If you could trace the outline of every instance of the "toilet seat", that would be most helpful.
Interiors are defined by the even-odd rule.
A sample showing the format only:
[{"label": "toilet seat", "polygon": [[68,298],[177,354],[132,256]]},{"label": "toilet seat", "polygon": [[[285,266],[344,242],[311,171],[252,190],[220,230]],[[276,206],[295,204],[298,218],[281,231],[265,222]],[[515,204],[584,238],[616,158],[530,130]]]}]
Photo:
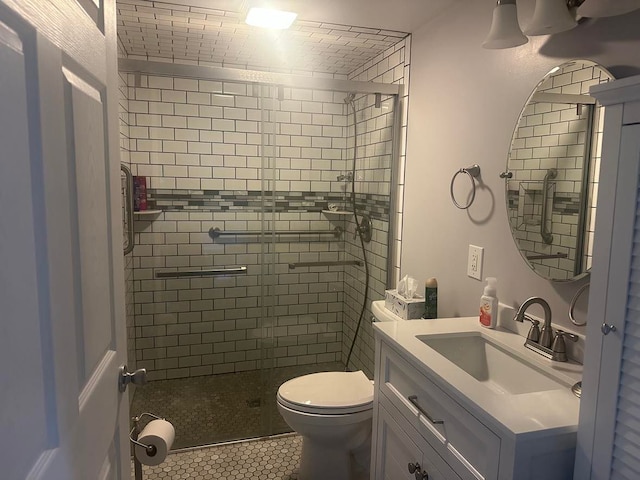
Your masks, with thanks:
[{"label": "toilet seat", "polygon": [[277,399],[280,404],[292,410],[320,415],[337,415],[355,413],[372,409],[373,399],[373,386],[371,382],[361,370],[356,372],[324,372],[306,375],[292,379],[282,384],[278,390]]}]

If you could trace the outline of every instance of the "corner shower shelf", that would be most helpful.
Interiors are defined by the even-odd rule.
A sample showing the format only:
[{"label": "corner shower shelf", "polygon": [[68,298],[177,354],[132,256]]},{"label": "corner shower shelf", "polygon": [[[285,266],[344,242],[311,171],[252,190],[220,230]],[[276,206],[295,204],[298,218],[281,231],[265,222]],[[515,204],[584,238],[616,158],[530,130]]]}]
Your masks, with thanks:
[{"label": "corner shower shelf", "polygon": [[334,215],[348,216],[353,215],[353,212],[351,211],[335,210],[337,211],[329,210],[322,210],[322,212],[323,214]]},{"label": "corner shower shelf", "polygon": [[156,209],[154,210],[153,210],[134,211],[134,215],[141,216],[148,216],[157,215],[163,212],[162,210]]}]

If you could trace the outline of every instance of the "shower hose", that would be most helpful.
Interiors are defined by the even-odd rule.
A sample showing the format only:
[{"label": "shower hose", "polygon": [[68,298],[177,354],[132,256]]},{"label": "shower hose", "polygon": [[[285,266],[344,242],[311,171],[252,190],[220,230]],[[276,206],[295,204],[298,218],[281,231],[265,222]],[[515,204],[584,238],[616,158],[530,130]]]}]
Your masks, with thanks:
[{"label": "shower hose", "polygon": [[345,364],[345,371],[349,371],[349,365],[356,341],[366,309],[368,300],[369,280],[369,266],[367,258],[364,240],[359,228],[360,223],[357,212],[356,205],[355,183],[356,173],[357,145],[357,127],[356,116],[355,95],[351,92],[345,99],[345,103],[351,106],[353,115],[354,129],[354,143],[351,182],[351,197],[352,209],[356,226],[356,231],[360,240],[362,255],[364,260],[365,274],[364,296],[354,335],[350,347]]}]

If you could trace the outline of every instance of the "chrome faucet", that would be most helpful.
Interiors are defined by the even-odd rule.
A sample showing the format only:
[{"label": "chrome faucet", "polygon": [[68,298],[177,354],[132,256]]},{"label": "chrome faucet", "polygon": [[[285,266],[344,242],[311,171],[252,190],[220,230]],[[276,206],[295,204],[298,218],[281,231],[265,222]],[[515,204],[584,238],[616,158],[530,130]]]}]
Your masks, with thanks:
[{"label": "chrome faucet", "polygon": [[[553,331],[551,325],[552,314],[550,306],[545,300],[540,297],[531,297],[524,302],[519,308],[514,320],[522,323],[525,318],[533,323],[532,327],[527,338],[537,343],[546,348],[550,348],[552,346],[553,338]],[[538,330],[539,321],[531,319],[525,315],[526,310],[533,304],[537,304],[541,305],[544,311],[544,324],[541,331]]]},{"label": "chrome faucet", "polygon": [[[520,306],[514,319],[515,321],[522,322],[526,319],[532,322],[532,326],[525,342],[525,347],[533,350],[551,360],[565,362],[568,360],[566,353],[565,337],[574,342],[578,340],[578,336],[558,329],[554,339],[554,335],[551,325],[552,313],[549,305],[545,300],[540,297],[531,297]],[[526,315],[526,310],[533,304],[537,304],[541,305],[544,311],[544,324],[541,330],[539,328],[539,321],[531,318]]]}]

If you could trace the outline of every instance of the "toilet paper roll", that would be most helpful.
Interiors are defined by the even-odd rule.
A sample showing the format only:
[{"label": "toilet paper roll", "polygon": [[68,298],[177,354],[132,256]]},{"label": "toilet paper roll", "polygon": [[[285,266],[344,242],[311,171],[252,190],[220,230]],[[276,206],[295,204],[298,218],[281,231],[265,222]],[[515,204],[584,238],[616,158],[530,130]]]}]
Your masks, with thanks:
[{"label": "toilet paper roll", "polygon": [[175,438],[175,430],[172,424],[165,420],[158,419],[150,421],[139,435],[137,441],[145,445],[151,446],[155,447],[155,451],[150,451],[139,445],[135,445],[135,456],[142,464],[152,466],[158,465],[164,461],[172,445]]}]

